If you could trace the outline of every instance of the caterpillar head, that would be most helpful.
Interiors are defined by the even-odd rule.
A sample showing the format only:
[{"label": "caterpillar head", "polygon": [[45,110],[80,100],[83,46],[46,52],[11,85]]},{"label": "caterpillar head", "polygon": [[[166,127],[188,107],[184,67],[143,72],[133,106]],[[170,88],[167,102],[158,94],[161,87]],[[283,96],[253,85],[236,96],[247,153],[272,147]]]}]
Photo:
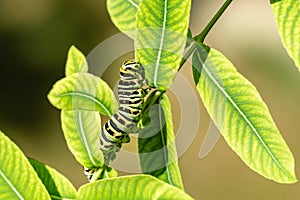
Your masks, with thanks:
[{"label": "caterpillar head", "polygon": [[120,69],[120,76],[126,79],[126,78],[130,78],[135,77],[139,74],[143,73],[143,69],[141,64],[138,62],[134,60],[128,60],[126,61],[122,64],[122,65]]}]

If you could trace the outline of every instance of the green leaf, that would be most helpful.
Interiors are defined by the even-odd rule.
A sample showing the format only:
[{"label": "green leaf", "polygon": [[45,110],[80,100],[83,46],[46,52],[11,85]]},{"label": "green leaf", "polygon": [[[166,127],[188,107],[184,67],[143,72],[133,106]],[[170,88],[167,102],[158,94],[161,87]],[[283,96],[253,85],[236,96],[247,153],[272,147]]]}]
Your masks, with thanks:
[{"label": "green leaf", "polygon": [[175,200],[188,200],[192,198],[181,190],[175,187],[161,181],[151,176],[147,175],[134,175],[132,176],[124,176],[116,178],[105,179],[84,185],[79,188],[78,195],[78,199],[82,200],[89,199],[103,199],[107,200],[126,199],[134,200],[147,199],[156,200],[161,199],[168,200],[166,199]]},{"label": "green leaf", "polygon": [[99,113],[95,111],[87,111],[79,109],[78,110],[68,111],[62,110],[61,115],[61,119],[62,127],[64,134],[68,147],[75,157],[78,162],[82,165],[91,168],[102,167],[104,162],[102,153],[99,147],[99,139],[101,131],[101,121]]},{"label": "green leaf", "polygon": [[88,73],[76,73],[68,76],[56,82],[51,90],[48,95],[49,101],[56,107],[60,109],[68,110],[85,109],[83,110],[99,111],[105,115],[110,116],[117,111],[118,105],[117,101],[112,91],[106,83],[100,78]]},{"label": "green leaf", "polygon": [[298,68],[300,71],[300,14],[300,4],[299,0],[271,0],[272,7],[279,33],[284,46],[286,49],[290,57],[294,60],[295,64]]},{"label": "green leaf", "polygon": [[[257,90],[247,79],[237,72],[235,68],[228,59],[216,50],[206,47],[202,48],[200,46],[193,56],[193,66],[200,71],[194,70],[195,78],[198,77],[196,81],[198,91],[208,112],[228,144],[241,158],[250,168],[267,178],[282,183],[293,183],[297,181],[295,176],[294,167],[294,158],[287,145],[282,137],[273,120],[266,105],[261,98]],[[201,75],[198,74],[201,70]]]},{"label": "green leaf", "polygon": [[123,32],[133,39],[135,38],[136,17],[136,14],[139,7],[140,0],[107,0],[107,9],[111,19],[117,28],[122,32]]},{"label": "green leaf", "polygon": [[21,150],[6,136],[0,131],[0,199],[8,199],[12,200],[16,199],[46,199],[51,199],[45,187]]},{"label": "green leaf", "polygon": [[180,64],[183,52],[186,42],[186,37],[188,29],[191,0],[142,0],[137,15],[137,24],[135,46],[135,53],[136,59],[144,65],[145,69],[145,74],[150,86],[154,86],[161,90],[166,90],[172,82],[177,73],[177,70]]},{"label": "green leaf", "polygon": [[67,60],[66,63],[65,72],[66,76],[76,73],[85,72],[89,71],[88,70],[88,65],[85,57],[83,53],[76,48],[75,46],[71,46],[68,52]]},{"label": "green leaf", "polygon": [[140,164],[143,172],[154,176],[168,183],[181,189],[183,189],[183,186],[177,160],[177,156],[172,118],[171,106],[169,101],[166,95],[164,95],[160,103],[153,106],[149,113],[149,118],[143,119],[143,124],[148,124],[141,130],[139,134],[138,145],[140,160]]},{"label": "green leaf", "polygon": [[76,199],[76,195],[77,191],[76,190],[70,181],[65,177],[54,169],[33,159],[29,158],[29,160],[34,169],[45,186],[51,197],[51,199],[67,199],[71,200],[72,199]]}]

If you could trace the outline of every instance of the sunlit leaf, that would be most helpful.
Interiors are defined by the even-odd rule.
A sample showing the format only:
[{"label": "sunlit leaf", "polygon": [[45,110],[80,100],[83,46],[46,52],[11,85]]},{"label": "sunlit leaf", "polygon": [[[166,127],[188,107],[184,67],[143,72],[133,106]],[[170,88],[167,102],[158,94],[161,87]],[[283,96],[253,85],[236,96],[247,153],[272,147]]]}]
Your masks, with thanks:
[{"label": "sunlit leaf", "polygon": [[7,199],[11,200],[26,199],[41,199],[50,200],[50,197],[45,187],[41,181],[33,168],[23,153],[11,140],[0,131],[0,199],[6,200]]},{"label": "sunlit leaf", "polygon": [[300,70],[300,1],[298,0],[271,0],[272,7],[279,33],[282,40],[283,44],[287,51],[289,55],[294,61],[299,70]]},{"label": "sunlit leaf", "polygon": [[144,119],[142,123],[148,124],[139,132],[138,147],[139,151],[140,161],[141,168],[143,172],[154,176],[170,184],[179,188],[183,189],[183,186],[179,169],[177,161],[177,156],[175,143],[174,130],[172,121],[172,117],[171,106],[169,100],[165,94],[160,103],[153,106],[150,111],[149,118]]},{"label": "sunlit leaf", "polygon": [[63,200],[66,199],[70,200],[72,199],[76,199],[76,195],[77,191],[76,190],[70,181],[65,177],[54,169],[33,159],[29,159],[30,162],[34,169],[45,186],[50,195],[52,199],[59,199]]},{"label": "sunlit leaf", "polygon": [[137,24],[135,46],[135,50],[136,59],[144,65],[145,69],[145,74],[150,86],[153,86],[165,91],[173,81],[176,75],[182,56],[183,51],[186,43],[186,37],[188,29],[191,0],[142,0],[137,15]]},{"label": "sunlit leaf", "polygon": [[79,188],[78,195],[78,199],[82,200],[91,199],[103,199],[107,200],[126,199],[134,200],[147,199],[156,200],[160,199],[179,200],[188,200],[192,198],[181,190],[177,188],[155,178],[151,176],[147,175],[134,175],[132,176],[124,176],[116,178],[105,179],[84,185]]},{"label": "sunlit leaf", "polygon": [[122,32],[123,32],[132,38],[135,38],[136,15],[136,14],[139,7],[140,0],[107,0],[107,9],[109,13],[111,19],[117,28]]},{"label": "sunlit leaf", "polygon": [[78,162],[84,166],[90,168],[101,167],[104,163],[102,154],[100,150],[99,142],[99,138],[101,130],[101,121],[99,113],[95,111],[86,111],[79,109],[78,110],[68,111],[62,110],[61,115],[61,119],[62,127],[64,134],[68,147],[75,157]]},{"label": "sunlit leaf", "polygon": [[193,57],[194,75],[198,90],[208,112],[228,144],[241,158],[250,168],[267,178],[282,183],[293,183],[297,181],[295,176],[294,167],[294,159],[292,154],[276,126],[265,103],[263,101],[255,87],[244,77],[238,73],[230,61],[220,53],[212,48],[204,47],[199,47]]},{"label": "sunlit leaf", "polygon": [[99,111],[105,115],[110,116],[118,109],[118,104],[116,99],[112,91],[108,85],[100,78],[88,73],[76,73],[68,76],[56,82],[51,90],[48,95],[49,101],[56,107],[60,109],[68,110],[85,109],[83,110]]},{"label": "sunlit leaf", "polygon": [[66,63],[65,72],[66,76],[70,75],[75,73],[86,72],[88,71],[88,67],[86,59],[83,53],[76,48],[75,46],[71,46],[68,52],[67,60]]}]

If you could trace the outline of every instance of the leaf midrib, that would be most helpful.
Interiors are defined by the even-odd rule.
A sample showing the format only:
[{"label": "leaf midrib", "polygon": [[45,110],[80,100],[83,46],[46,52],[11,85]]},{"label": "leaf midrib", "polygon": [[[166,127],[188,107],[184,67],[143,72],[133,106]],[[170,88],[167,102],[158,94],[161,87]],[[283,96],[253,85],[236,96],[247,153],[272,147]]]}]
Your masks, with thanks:
[{"label": "leaf midrib", "polygon": [[128,0],[128,2],[138,9],[139,6],[134,2],[132,0]]},{"label": "leaf midrib", "polygon": [[267,151],[269,155],[279,168],[286,174],[290,177],[290,175],[278,161],[264,141],[257,131],[256,129],[249,120],[240,109],[238,106],[229,95],[221,86],[219,83],[213,76],[210,72],[205,64],[199,55],[199,52],[197,52],[197,56],[206,73],[212,81],[217,87],[225,96],[242,117],[245,121],[250,127],[257,137],[263,146]]},{"label": "leaf midrib", "polygon": [[[167,178],[169,183],[172,185],[174,185],[170,177],[171,176],[169,170],[168,166],[168,162],[167,158],[168,156],[166,150],[167,152],[167,144],[165,142],[165,138],[163,130],[162,117],[163,113],[164,115],[164,111],[162,107],[163,106],[159,106],[159,112],[158,110],[159,115],[159,119],[160,131],[161,138],[163,145],[164,161],[165,165]],[[166,122],[165,120],[165,124],[166,126]]]},{"label": "leaf midrib", "polygon": [[85,147],[87,151],[89,159],[90,159],[94,166],[98,166],[97,165],[92,155],[91,150],[88,144],[85,132],[83,125],[82,118],[82,113],[80,109],[78,111],[78,117],[80,132],[81,137],[83,141]]},{"label": "leaf midrib", "polygon": [[158,72],[161,56],[163,45],[164,44],[165,32],[167,17],[166,18],[167,14],[167,4],[168,0],[165,0],[164,9],[164,14],[163,25],[161,35],[160,45],[158,53],[157,60],[155,67],[154,76],[154,85],[157,86],[157,82]]},{"label": "leaf midrib", "polygon": [[19,198],[19,199],[24,200],[24,198],[18,191],[10,181],[5,175],[0,168],[0,176],[3,177],[3,178],[5,181],[14,192]]},{"label": "leaf midrib", "polygon": [[84,93],[76,92],[67,92],[65,93],[57,96],[63,97],[68,96],[78,96],[86,98],[91,100],[95,102],[102,108],[105,110],[106,114],[108,114],[110,117],[112,114],[98,99],[90,95]]}]

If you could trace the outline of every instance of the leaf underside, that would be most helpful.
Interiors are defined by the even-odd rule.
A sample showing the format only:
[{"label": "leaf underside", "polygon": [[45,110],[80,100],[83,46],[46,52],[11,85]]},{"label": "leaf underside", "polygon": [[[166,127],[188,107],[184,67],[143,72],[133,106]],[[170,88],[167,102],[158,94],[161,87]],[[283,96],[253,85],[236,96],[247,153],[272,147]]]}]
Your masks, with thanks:
[{"label": "leaf underside", "polygon": [[247,79],[237,72],[235,68],[226,57],[214,49],[202,46],[193,54],[193,71],[198,91],[208,112],[228,144],[241,158],[250,168],[267,178],[282,183],[293,183],[297,181],[295,176],[294,167],[294,158],[287,145],[282,137],[273,120],[266,105],[261,98],[257,90]]}]

